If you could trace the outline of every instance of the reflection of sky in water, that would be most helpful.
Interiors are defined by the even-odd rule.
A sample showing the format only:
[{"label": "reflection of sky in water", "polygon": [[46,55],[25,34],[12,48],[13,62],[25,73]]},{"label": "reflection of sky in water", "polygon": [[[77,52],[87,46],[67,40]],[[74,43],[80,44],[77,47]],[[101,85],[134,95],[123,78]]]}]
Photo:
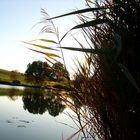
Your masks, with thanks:
[{"label": "reflection of sky in water", "polygon": [[[57,117],[53,117],[46,112],[42,115],[29,113],[29,112],[23,109],[23,106],[22,97],[18,97],[18,99],[14,101],[12,101],[5,96],[0,96],[0,140],[62,140],[62,135],[64,136],[64,140],[65,139],[71,135],[75,132],[76,132],[74,129],[69,127],[69,126],[58,123],[59,122],[65,123],[69,125],[74,126],[74,124],[70,117],[69,117],[62,113],[58,116]],[[64,110],[66,111],[70,111],[68,108]]]}]

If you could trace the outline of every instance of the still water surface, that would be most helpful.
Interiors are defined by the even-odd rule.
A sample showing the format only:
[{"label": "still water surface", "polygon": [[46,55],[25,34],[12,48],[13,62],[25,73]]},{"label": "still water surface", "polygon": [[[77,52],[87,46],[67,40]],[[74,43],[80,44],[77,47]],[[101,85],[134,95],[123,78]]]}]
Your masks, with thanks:
[{"label": "still water surface", "polygon": [[[71,118],[66,115],[67,112],[72,113],[69,108],[65,107],[64,103],[61,100],[61,99],[54,95],[49,92],[46,94],[44,94],[44,91],[40,91],[39,89],[30,89],[28,88],[26,89],[22,87],[16,87],[6,86],[0,85],[0,140],[62,140],[63,136],[64,140],[76,132],[76,130],[69,126],[77,127],[74,123]],[[78,138],[73,138],[73,140],[75,140]]]}]

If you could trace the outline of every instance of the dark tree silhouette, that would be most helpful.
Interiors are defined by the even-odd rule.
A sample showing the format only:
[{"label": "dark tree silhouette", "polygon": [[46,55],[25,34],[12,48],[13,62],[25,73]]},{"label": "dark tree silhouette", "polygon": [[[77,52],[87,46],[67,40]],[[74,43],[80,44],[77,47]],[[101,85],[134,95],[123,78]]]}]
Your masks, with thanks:
[{"label": "dark tree silhouette", "polygon": [[35,83],[36,84],[41,84],[47,79],[49,79],[51,71],[51,69],[48,63],[47,62],[35,61],[34,62],[30,64],[30,63],[28,64],[27,69],[25,72],[26,81]]},{"label": "dark tree silhouette", "polygon": [[52,69],[52,73],[51,74],[54,80],[59,81],[63,81],[65,79],[69,79],[69,73],[68,72],[62,63],[58,62],[57,62],[53,64]]}]

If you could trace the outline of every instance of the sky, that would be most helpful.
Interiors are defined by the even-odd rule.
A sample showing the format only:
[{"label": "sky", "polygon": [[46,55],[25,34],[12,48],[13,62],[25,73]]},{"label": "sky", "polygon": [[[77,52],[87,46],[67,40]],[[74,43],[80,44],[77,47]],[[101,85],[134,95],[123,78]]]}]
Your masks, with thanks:
[{"label": "sky", "polygon": [[[0,0],[0,20],[1,18],[0,25],[0,69],[15,70],[17,70],[21,72],[25,72],[26,69],[28,64],[36,60],[41,59],[42,56],[38,56],[35,52],[30,51],[27,47],[28,46],[21,42],[24,41],[28,41],[37,38],[39,38],[40,34],[39,35],[41,28],[44,26],[36,23],[39,23],[43,17],[41,13],[41,8],[45,9],[50,16],[54,16],[66,13],[66,12],[70,12],[74,9],[79,9],[85,7],[85,3],[84,0]],[[75,20],[72,16],[68,18],[62,18],[54,21],[56,26],[59,28],[60,34],[63,34],[75,25]],[[67,65],[69,69],[73,67],[72,65],[73,61],[71,57],[72,57],[73,53],[69,51],[64,51],[65,59]],[[71,45],[71,40],[67,38],[63,43],[67,43],[67,46]]]}]

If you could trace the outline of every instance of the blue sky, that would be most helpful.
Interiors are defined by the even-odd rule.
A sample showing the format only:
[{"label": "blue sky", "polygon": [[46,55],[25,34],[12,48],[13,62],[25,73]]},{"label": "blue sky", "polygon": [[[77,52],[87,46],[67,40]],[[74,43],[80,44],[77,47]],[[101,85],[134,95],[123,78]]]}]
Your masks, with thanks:
[{"label": "blue sky", "polygon": [[[27,64],[35,60],[35,59],[32,58],[42,57],[40,56],[36,56],[36,54],[27,49],[21,41],[25,41],[33,39],[38,37],[40,31],[43,26],[44,25],[40,25],[34,26],[34,25],[41,21],[42,16],[40,12],[42,8],[46,10],[50,16],[53,16],[61,14],[72,11],[72,9],[80,8],[84,8],[85,4],[84,0],[0,0],[0,20],[1,18],[0,25],[0,69],[15,70],[17,70],[23,72],[27,69],[26,68]],[[56,25],[59,29],[61,33],[63,33],[69,30],[75,23],[74,19],[71,17],[67,18],[63,18],[58,20],[55,20]],[[72,58],[68,58],[69,54],[67,51],[66,57],[66,63],[70,64],[71,60],[67,60]],[[70,41],[64,41],[68,43]]]}]

